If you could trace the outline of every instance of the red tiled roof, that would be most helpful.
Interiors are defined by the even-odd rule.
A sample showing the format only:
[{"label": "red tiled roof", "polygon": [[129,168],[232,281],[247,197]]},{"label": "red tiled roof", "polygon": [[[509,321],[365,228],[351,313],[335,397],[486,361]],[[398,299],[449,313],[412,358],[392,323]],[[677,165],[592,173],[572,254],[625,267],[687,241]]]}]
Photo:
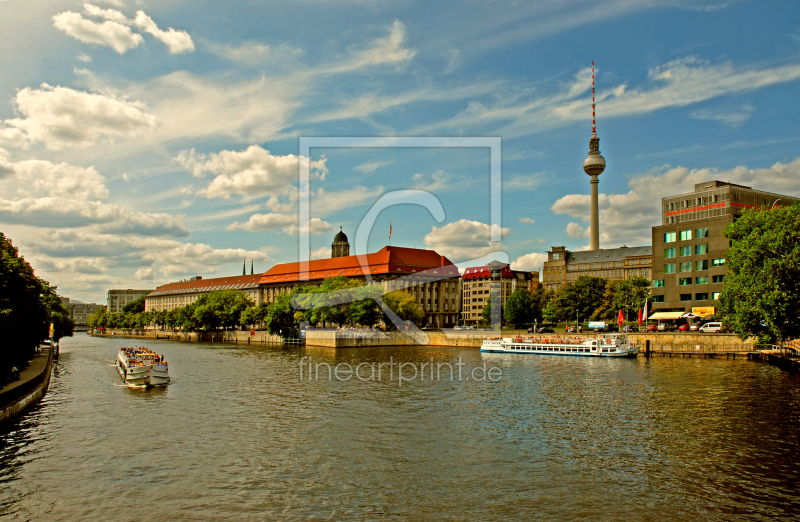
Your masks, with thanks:
[{"label": "red tiled roof", "polygon": [[[472,267],[465,269],[462,280],[466,280],[486,277],[487,278],[491,276],[491,272],[488,266],[481,266],[477,267]],[[504,266],[501,271],[501,278],[513,278],[514,276],[512,271],[509,266]]]},{"label": "red tiled roof", "polygon": [[[383,275],[390,274],[405,275],[418,274],[436,276],[458,277],[459,273],[457,268],[448,258],[430,250],[388,246],[375,253],[365,255],[364,266],[371,275]],[[308,280],[316,280],[339,276],[352,277],[364,276],[364,271],[359,260],[359,256],[347,256],[338,258],[311,260],[308,264],[308,272],[304,272],[301,277],[299,262],[279,264],[262,275],[261,284],[270,284]]]},{"label": "red tiled roof", "polygon": [[170,283],[159,287],[148,295],[148,297],[154,297],[163,295],[193,293],[200,292],[209,292],[215,290],[240,289],[250,289],[258,287],[262,274],[249,275],[229,277],[207,279]]}]

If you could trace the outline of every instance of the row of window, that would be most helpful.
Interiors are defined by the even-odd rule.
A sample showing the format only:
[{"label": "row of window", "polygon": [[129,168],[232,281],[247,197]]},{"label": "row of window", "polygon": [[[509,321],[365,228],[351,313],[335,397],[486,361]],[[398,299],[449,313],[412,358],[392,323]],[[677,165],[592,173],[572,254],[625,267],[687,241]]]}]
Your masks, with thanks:
[{"label": "row of window", "polygon": [[[709,299],[709,293],[702,292],[700,293],[694,293],[694,301],[705,301]],[[652,303],[665,303],[665,295],[655,295],[650,298]],[[686,294],[680,294],[680,301],[692,301],[692,293]],[[711,300],[717,300],[720,298],[721,292],[711,292]]]},{"label": "row of window", "polygon": [[[704,271],[709,269],[709,260],[700,260],[693,263],[690,261],[678,263],[666,263],[664,266],[664,273],[669,274],[676,273],[676,268],[678,268],[677,272],[692,272],[694,264],[694,271]],[[724,266],[725,262],[724,258],[711,259],[711,267],[719,267]]]},{"label": "row of window", "polygon": [[[692,255],[692,246],[684,246],[677,249],[675,247],[666,249],[664,251],[664,258],[668,259],[676,257],[677,252],[679,252],[681,257],[690,256]],[[702,244],[695,245],[694,252],[695,250],[695,255],[700,255],[707,254],[709,247],[708,243]]]},{"label": "row of window", "polygon": [[[675,242],[677,240],[684,241],[693,240],[693,231],[690,229],[677,232],[669,232],[665,233],[665,243]],[[701,228],[694,229],[694,238],[697,239],[708,238],[708,227],[703,227]]]},{"label": "row of window", "polygon": [[[709,277],[705,276],[700,277],[696,277],[694,284],[700,285],[701,284],[708,284]],[[692,285],[692,278],[690,277],[688,278],[679,278],[679,286]],[[666,282],[663,280],[652,280],[651,286],[655,288],[664,287]],[[711,277],[712,283],[723,283],[725,275],[715,275]]]}]

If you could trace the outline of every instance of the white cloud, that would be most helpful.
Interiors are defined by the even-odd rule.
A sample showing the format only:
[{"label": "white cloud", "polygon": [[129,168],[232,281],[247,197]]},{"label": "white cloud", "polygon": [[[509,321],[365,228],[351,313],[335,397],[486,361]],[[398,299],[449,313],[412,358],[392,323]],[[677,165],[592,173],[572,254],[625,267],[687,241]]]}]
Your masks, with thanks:
[{"label": "white cloud", "polygon": [[412,59],[416,54],[416,50],[404,47],[406,36],[406,27],[401,21],[395,20],[389,30],[389,34],[385,37],[373,40],[365,49],[353,51],[351,58],[339,64],[325,68],[319,71],[325,73],[342,73],[361,69],[367,67],[390,64],[402,66]]},{"label": "white cloud", "polygon": [[26,160],[14,163],[7,161],[0,154],[0,177],[11,174],[15,185],[25,192],[31,191],[52,196],[67,196],[77,199],[84,199],[89,197],[104,198],[108,196],[108,191],[104,184],[104,179],[93,167],[83,168],[70,165],[66,163],[56,164],[42,160]]},{"label": "white cloud", "polygon": [[570,222],[567,227],[566,230],[567,235],[572,238],[582,238],[589,237],[590,229],[585,229],[578,224],[574,222]]},{"label": "white cloud", "polygon": [[429,176],[421,173],[415,174],[412,178],[414,189],[422,190],[433,193],[439,193],[447,191],[456,191],[461,189],[474,187],[474,180],[468,178],[464,176],[449,173],[442,170],[438,170]]},{"label": "white cloud", "polygon": [[287,44],[282,44],[277,46],[273,46],[253,41],[249,41],[236,46],[210,43],[209,47],[211,51],[231,61],[248,65],[261,66],[265,66],[296,65],[298,60],[303,54],[302,50]]},{"label": "white cloud", "polygon": [[[720,180],[752,187],[759,190],[798,197],[800,193],[800,157],[788,164],[776,163],[768,168],[751,168],[740,166],[730,169],[705,168],[693,169],[665,166],[635,177],[628,182],[629,192],[622,194],[601,194],[599,198],[601,247],[628,245],[645,245],[651,243],[651,227],[660,224],[660,213],[661,198],[665,196],[664,187],[669,187],[669,194],[677,194],[694,191],[695,184],[711,180]],[[590,223],[590,196],[581,194],[571,194],[558,199],[551,208],[554,213],[569,215],[586,223]],[[585,237],[586,230],[577,223],[570,223],[566,229],[570,237]],[[584,230],[584,236],[578,236],[579,230]]]},{"label": "white cloud", "polygon": [[151,268],[143,268],[135,271],[134,278],[141,280],[153,280],[157,278],[156,272]]},{"label": "white cloud", "polygon": [[535,220],[531,218],[525,217],[521,218],[519,220],[520,223],[529,224],[534,224],[535,222]]},{"label": "white cloud", "polygon": [[165,31],[161,30],[151,18],[142,11],[137,11],[136,17],[134,23],[139,29],[149,33],[167,46],[170,54],[179,54],[193,52],[195,49],[194,43],[190,35],[185,31],[169,28]]},{"label": "white cloud", "polygon": [[548,258],[547,254],[535,252],[518,257],[515,261],[511,263],[511,267],[513,270],[528,271],[541,271],[544,263]]},{"label": "white cloud", "polygon": [[115,6],[120,8],[125,6],[124,2],[121,1],[123,0],[94,0],[99,3],[103,3]]},{"label": "white cloud", "polygon": [[321,248],[314,249],[310,251],[310,260],[321,259],[326,259],[331,257],[331,247],[319,247]]},{"label": "white cloud", "polygon": [[85,43],[101,45],[110,47],[120,54],[124,54],[127,50],[135,48],[143,42],[142,36],[132,32],[130,28],[116,21],[106,20],[100,24],[85,19],[78,13],[67,11],[53,17],[55,27],[69,35]]},{"label": "white cloud", "polygon": [[519,191],[532,190],[541,185],[552,178],[552,173],[546,172],[535,172],[535,173],[523,175],[509,176],[504,177],[502,181],[503,189],[514,191]]},{"label": "white cloud", "polygon": [[83,92],[64,87],[42,84],[39,89],[24,88],[17,93],[15,100],[17,111],[24,117],[5,120],[0,127],[0,140],[4,138],[3,130],[7,131],[6,137],[12,145],[25,146],[31,143],[42,142],[49,148],[58,149],[66,145],[87,146],[111,142],[116,137],[126,137],[138,135],[154,130],[158,125],[158,120],[146,112],[145,104],[109,95]]},{"label": "white cloud", "polygon": [[361,164],[353,168],[365,174],[371,174],[377,170],[390,165],[394,163],[394,160],[389,160],[385,161],[369,161]]},{"label": "white cloud", "polygon": [[463,63],[463,58],[461,53],[458,48],[452,48],[445,53],[447,61],[447,66],[444,71],[445,75],[453,72],[460,67]]},{"label": "white cloud", "polygon": [[92,58],[89,56],[83,53],[79,53],[79,54],[77,57],[78,60],[83,62],[87,62],[87,63],[92,61]]},{"label": "white cloud", "polygon": [[251,215],[248,221],[243,223],[236,221],[227,227],[228,230],[247,230],[253,232],[268,232],[277,230],[288,227],[292,225],[296,225],[298,219],[296,215],[290,215],[272,213],[268,214],[255,214]]},{"label": "white cloud", "polygon": [[[502,249],[499,243],[490,243],[490,225],[479,222],[462,219],[439,228],[434,226],[431,231],[423,238],[424,244],[454,261],[461,261],[467,259],[480,257]],[[504,235],[510,234],[510,229],[504,228],[500,231]]]},{"label": "white cloud", "polygon": [[703,109],[692,112],[689,117],[697,119],[717,121],[731,128],[739,127],[749,120],[754,110],[753,106],[745,105],[736,109],[726,110],[715,110]]},{"label": "white cloud", "polygon": [[307,231],[311,234],[320,234],[333,231],[334,227],[329,223],[319,218],[310,218],[308,225],[300,227],[295,223],[283,230],[286,234],[295,235],[302,231]]},{"label": "white cloud", "polygon": [[352,188],[339,191],[328,192],[321,187],[315,192],[312,191],[310,205],[311,210],[314,214],[321,215],[326,215],[332,212],[376,201],[384,192],[383,186],[371,187],[356,186]]},{"label": "white cloud", "polygon": [[84,5],[84,9],[87,14],[126,25],[129,25],[129,21],[125,15],[118,10],[110,9],[103,9],[91,4],[85,3]]},{"label": "white cloud", "polygon": [[[194,149],[180,153],[175,160],[198,178],[211,173],[216,177],[200,193],[209,198],[227,198],[235,194],[250,198],[268,195],[273,197],[275,192],[285,192],[298,177],[298,165],[299,157],[291,154],[284,156],[276,156],[257,145],[252,145],[242,151],[225,150],[207,155],[196,153]],[[311,173],[322,180],[327,173],[326,157],[319,160],[310,162]]]}]

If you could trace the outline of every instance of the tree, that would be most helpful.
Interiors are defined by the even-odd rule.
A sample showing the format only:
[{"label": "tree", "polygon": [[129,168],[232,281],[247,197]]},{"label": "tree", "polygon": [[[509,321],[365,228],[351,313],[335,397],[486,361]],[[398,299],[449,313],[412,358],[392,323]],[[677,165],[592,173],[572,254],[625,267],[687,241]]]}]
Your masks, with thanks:
[{"label": "tree", "polygon": [[[413,295],[401,290],[397,290],[383,295],[383,300],[386,305],[403,321],[411,322],[419,326],[424,321],[425,315],[424,311],[418,305]],[[383,318],[384,323],[389,327],[393,324],[384,313]]]},{"label": "tree", "polygon": [[[480,325],[483,326],[492,326],[492,312],[491,297],[488,297],[485,305],[482,310],[481,314]],[[499,318],[500,316],[501,324],[504,315],[503,308],[504,308],[501,304]]]},{"label": "tree", "polygon": [[507,324],[522,325],[530,324],[534,322],[535,303],[533,297],[529,291],[523,288],[518,288],[511,294],[507,300],[503,316]]},{"label": "tree", "polygon": [[125,314],[133,314],[137,313],[144,312],[145,308],[145,302],[146,296],[142,296],[137,299],[128,303],[123,307],[122,312]]},{"label": "tree", "polygon": [[555,295],[547,307],[549,315],[548,321],[569,321],[577,317],[582,320],[590,318],[603,298],[606,288],[606,279],[599,277],[582,276],[576,281],[557,290]]},{"label": "tree", "polygon": [[727,272],[719,301],[723,322],[742,339],[756,335],[763,341],[774,342],[800,337],[800,203],[791,206],[747,211],[733,223],[727,226],[722,234],[732,242],[726,256]]},{"label": "tree", "polygon": [[270,334],[275,335],[280,335],[285,338],[299,337],[297,321],[295,315],[295,310],[292,306],[292,294],[286,293],[277,296],[274,302],[269,304],[266,320],[266,325]]},{"label": "tree", "polygon": [[[637,312],[644,307],[644,303],[651,293],[651,280],[640,276],[635,276],[619,283],[617,287],[615,297],[613,303],[617,315],[620,309],[627,312]],[[616,318],[616,314],[612,318]],[[636,315],[638,319],[638,312]]]},{"label": "tree", "polygon": [[607,321],[617,319],[618,309],[615,303],[617,296],[618,287],[620,286],[619,282],[609,280],[606,283],[605,291],[599,305],[595,310],[592,316],[592,319],[597,320],[605,320]]}]

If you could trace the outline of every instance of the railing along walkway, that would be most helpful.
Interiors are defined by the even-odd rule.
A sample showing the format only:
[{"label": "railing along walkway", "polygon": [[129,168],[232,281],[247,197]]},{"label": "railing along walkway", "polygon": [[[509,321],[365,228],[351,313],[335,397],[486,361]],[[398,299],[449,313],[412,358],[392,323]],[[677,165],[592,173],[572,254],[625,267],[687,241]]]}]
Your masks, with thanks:
[{"label": "railing along walkway", "polygon": [[704,358],[714,357],[723,355],[727,358],[736,358],[737,355],[746,355],[751,353],[756,349],[753,344],[711,345],[693,345],[651,344],[650,349],[650,355],[675,356],[687,357],[700,356]]}]

